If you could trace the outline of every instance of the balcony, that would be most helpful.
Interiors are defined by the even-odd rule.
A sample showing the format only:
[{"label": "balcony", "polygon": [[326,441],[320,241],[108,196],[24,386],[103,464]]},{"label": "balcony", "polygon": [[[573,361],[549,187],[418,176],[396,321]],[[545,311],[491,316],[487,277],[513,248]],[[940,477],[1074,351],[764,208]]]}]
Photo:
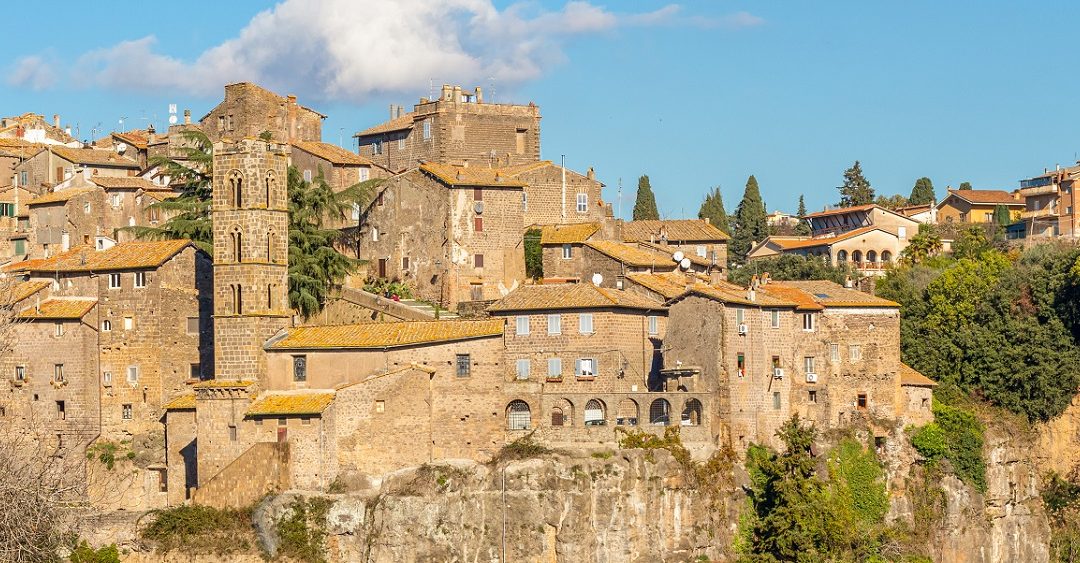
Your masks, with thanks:
[{"label": "balcony", "polygon": [[1056,208],[1048,207],[1037,210],[1027,210],[1021,213],[1021,219],[1029,219],[1057,216]]},{"label": "balcony", "polygon": [[1027,187],[1021,187],[1020,192],[1021,196],[1026,197],[1059,193],[1059,185],[1055,183],[1041,186]]}]

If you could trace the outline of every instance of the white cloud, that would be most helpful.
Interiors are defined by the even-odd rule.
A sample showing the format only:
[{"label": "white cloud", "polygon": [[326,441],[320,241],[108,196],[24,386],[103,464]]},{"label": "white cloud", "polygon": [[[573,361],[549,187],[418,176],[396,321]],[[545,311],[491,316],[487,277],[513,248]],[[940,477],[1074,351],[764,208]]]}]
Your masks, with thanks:
[{"label": "white cloud", "polygon": [[[490,0],[285,0],[273,8],[257,14],[237,36],[205,51],[191,62],[154,51],[156,38],[149,36],[86,53],[75,64],[78,83],[127,90],[153,90],[170,89],[202,95],[216,95],[224,84],[239,81],[254,81],[276,90],[288,90],[310,99],[360,101],[374,93],[426,90],[430,79],[463,84],[487,83],[490,77],[507,86],[538,78],[546,69],[565,59],[560,45],[570,37],[607,32],[626,25],[699,24],[681,16],[679,5],[670,5],[648,13],[618,14],[584,1],[570,1],[557,11],[545,11],[530,3],[518,3],[499,11]],[[742,12],[728,17],[753,25],[756,17]]]},{"label": "white cloud", "polygon": [[36,55],[19,58],[11,68],[6,78],[7,84],[18,87],[26,87],[36,91],[47,89],[55,83],[56,75],[51,65],[44,57]]}]

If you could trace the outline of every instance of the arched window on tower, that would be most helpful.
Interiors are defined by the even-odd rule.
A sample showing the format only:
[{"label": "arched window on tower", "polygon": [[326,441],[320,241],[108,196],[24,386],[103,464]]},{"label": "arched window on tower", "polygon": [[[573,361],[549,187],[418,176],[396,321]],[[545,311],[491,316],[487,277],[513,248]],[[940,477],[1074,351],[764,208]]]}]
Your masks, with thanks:
[{"label": "arched window on tower", "polygon": [[267,235],[267,261],[270,263],[274,263],[275,259],[274,250],[275,234],[273,231],[269,231]]},{"label": "arched window on tower", "polygon": [[240,315],[243,311],[243,306],[242,289],[241,285],[237,284],[233,286],[234,298],[234,314]]},{"label": "arched window on tower", "polygon": [[233,251],[234,261],[238,263],[242,261],[242,234],[237,228],[232,234]]},{"label": "arched window on tower", "polygon": [[267,284],[267,311],[273,311],[274,307],[273,300],[274,302],[273,294],[273,290],[274,284]]},{"label": "arched window on tower", "polygon": [[272,205],[272,196],[273,188],[276,182],[276,179],[273,172],[268,172],[265,179],[266,205],[267,209],[270,209]]},{"label": "arched window on tower", "polygon": [[242,175],[239,171],[233,170],[228,177],[228,189],[229,193],[226,195],[226,199],[231,201],[233,207],[238,208],[242,206],[242,191],[243,179]]}]

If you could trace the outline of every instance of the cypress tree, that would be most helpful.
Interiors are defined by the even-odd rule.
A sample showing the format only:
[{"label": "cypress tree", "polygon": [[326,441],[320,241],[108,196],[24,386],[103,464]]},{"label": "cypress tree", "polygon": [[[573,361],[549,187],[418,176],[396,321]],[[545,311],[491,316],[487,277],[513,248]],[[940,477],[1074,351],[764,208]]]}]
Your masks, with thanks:
[{"label": "cypress tree", "polygon": [[931,203],[936,199],[932,182],[928,177],[922,177],[916,181],[909,198],[909,205],[923,205]]},{"label": "cypress tree", "polygon": [[647,175],[643,175],[639,178],[635,204],[632,216],[633,220],[654,220],[659,219],[659,215],[654,195]]},{"label": "cypress tree", "polygon": [[698,217],[702,219],[708,219],[711,224],[726,233],[730,233],[730,227],[728,217],[723,202],[719,186],[715,186],[711,191],[707,193],[703,202],[699,210]]},{"label": "cypress tree", "polygon": [[992,219],[995,224],[1001,226],[1007,226],[1013,222],[1010,211],[1003,205],[997,205],[994,209]]},{"label": "cypress tree", "polygon": [[733,233],[729,248],[729,254],[735,263],[743,263],[753,243],[762,241],[768,234],[766,214],[756,179],[752,174],[747,181],[743,197],[735,212]]},{"label": "cypress tree", "polygon": [[795,234],[801,236],[807,236],[811,234],[811,226],[803,219],[807,214],[804,197],[801,193],[798,202],[798,206],[797,215],[799,220],[794,229]]},{"label": "cypress tree", "polygon": [[874,202],[874,191],[868,180],[864,177],[860,162],[856,160],[852,167],[844,171],[844,183],[839,189],[841,194],[840,207],[848,207],[869,204]]}]

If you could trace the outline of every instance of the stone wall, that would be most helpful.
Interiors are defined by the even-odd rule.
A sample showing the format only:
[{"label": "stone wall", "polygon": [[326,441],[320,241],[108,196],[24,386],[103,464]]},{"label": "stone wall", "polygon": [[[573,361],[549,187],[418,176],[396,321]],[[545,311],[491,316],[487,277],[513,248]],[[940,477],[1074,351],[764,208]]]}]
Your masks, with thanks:
[{"label": "stone wall", "polygon": [[299,105],[295,96],[280,96],[251,83],[243,82],[225,85],[224,100],[200,120],[201,128],[214,143],[225,138],[232,139],[257,138],[266,131],[270,132],[272,139],[279,142],[288,141],[321,141],[322,116],[312,110]]},{"label": "stone wall", "polygon": [[[593,177],[591,169],[586,176],[567,169],[565,175],[566,186],[564,202],[563,197],[563,168],[555,165],[547,165],[538,167],[518,175],[515,178],[526,183],[524,190],[526,203],[523,217],[525,226],[598,222],[603,221],[606,215],[602,197],[602,184]],[[583,211],[578,206],[579,193],[585,196],[585,206]]]},{"label": "stone wall", "polygon": [[250,506],[268,494],[288,489],[290,485],[288,466],[290,455],[290,448],[288,444],[272,442],[260,442],[253,445],[214,477],[210,479],[196,490],[192,499],[194,503],[220,508],[241,508]]}]

